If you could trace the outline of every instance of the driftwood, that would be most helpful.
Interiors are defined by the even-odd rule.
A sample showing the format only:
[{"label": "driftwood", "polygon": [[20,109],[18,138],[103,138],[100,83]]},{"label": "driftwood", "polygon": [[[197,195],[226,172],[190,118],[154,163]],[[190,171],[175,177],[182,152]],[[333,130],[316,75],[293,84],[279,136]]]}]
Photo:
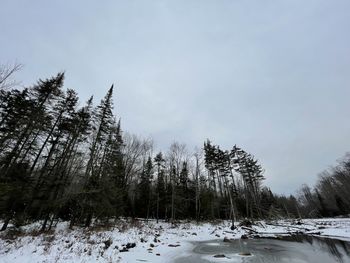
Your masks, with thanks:
[{"label": "driftwood", "polygon": [[243,226],[241,226],[242,229],[250,231],[255,233],[259,233],[259,232],[251,228]]}]

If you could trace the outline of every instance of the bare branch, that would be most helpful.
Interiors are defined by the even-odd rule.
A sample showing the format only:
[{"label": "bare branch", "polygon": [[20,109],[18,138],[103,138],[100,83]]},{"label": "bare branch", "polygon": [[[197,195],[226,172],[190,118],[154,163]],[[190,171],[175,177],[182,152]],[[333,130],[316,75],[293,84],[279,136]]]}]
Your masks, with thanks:
[{"label": "bare branch", "polygon": [[0,64],[0,90],[8,89],[18,85],[18,81],[17,83],[13,78],[14,73],[22,69],[23,65],[16,62],[13,64]]}]

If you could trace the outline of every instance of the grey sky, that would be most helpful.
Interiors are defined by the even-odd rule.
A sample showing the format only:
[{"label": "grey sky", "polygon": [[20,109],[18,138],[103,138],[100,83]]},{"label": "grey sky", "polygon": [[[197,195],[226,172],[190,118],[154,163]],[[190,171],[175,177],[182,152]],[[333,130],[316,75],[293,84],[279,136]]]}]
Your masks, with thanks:
[{"label": "grey sky", "polygon": [[38,78],[48,77],[62,70],[66,70],[66,87],[76,88],[84,101],[93,93],[98,101],[114,81],[116,85],[115,105],[117,114],[122,117],[123,128],[133,133],[154,137],[158,147],[164,149],[174,140],[186,143],[191,148],[196,145],[201,146],[206,137],[227,148],[237,144],[255,155],[266,169],[266,184],[276,193],[292,193],[303,183],[314,184],[318,173],[331,165],[350,148],[350,1],[346,0],[267,0],[237,1],[233,0],[133,1],[94,1],[2,0],[0,6],[0,62],[19,61],[26,67],[16,76],[26,84],[34,83]]}]

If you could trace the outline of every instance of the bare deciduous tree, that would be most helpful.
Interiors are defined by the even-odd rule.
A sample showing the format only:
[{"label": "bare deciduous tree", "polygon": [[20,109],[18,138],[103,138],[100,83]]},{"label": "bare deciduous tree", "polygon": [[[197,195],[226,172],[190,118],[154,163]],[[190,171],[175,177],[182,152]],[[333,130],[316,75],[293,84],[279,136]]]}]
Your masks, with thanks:
[{"label": "bare deciduous tree", "polygon": [[9,89],[19,84],[18,83],[18,82],[13,79],[13,74],[22,69],[22,65],[16,62],[12,64],[9,63],[5,64],[0,64],[0,90]]}]

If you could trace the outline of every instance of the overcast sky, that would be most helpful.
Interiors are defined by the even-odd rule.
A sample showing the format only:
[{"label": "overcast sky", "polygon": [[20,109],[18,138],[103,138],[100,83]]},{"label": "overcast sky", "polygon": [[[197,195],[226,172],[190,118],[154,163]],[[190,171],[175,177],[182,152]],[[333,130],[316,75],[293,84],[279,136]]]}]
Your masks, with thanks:
[{"label": "overcast sky", "polygon": [[123,129],[141,135],[154,137],[158,149],[165,149],[175,140],[188,144],[190,149],[201,145],[207,137],[224,148],[231,148],[235,143],[255,155],[265,168],[266,184],[276,193],[294,193],[302,183],[314,184],[318,174],[350,150],[350,0],[344,0],[240,0],[201,0],[97,1],[2,0],[0,6],[0,63],[17,61],[25,65],[17,77],[25,85],[66,70],[66,87],[76,89],[84,102],[93,93],[99,101],[113,82],[116,87],[115,100],[116,112],[122,119]]}]

